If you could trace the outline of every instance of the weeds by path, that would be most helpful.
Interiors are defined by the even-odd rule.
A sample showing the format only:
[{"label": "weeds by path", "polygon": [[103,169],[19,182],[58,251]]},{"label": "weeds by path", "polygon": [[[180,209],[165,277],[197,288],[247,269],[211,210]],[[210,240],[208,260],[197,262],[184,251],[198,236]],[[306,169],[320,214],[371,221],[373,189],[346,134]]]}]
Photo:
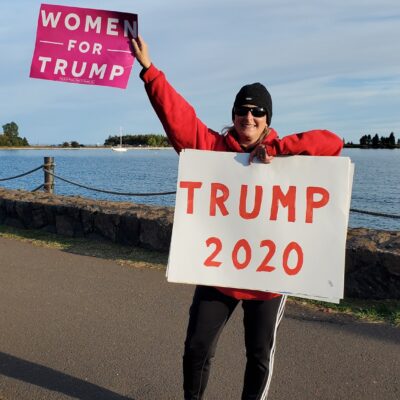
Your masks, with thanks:
[{"label": "weeds by path", "polygon": [[340,304],[336,304],[310,300],[303,300],[292,298],[291,301],[309,308],[316,310],[334,314],[335,313],[350,315],[360,320],[379,323],[385,322],[395,326],[400,327],[400,300],[395,300],[391,299],[385,300],[373,300],[351,299],[347,299],[341,300]]},{"label": "weeds by path", "polygon": [[4,237],[28,242],[38,246],[58,249],[66,252],[112,260],[121,265],[125,265],[140,268],[144,268],[165,269],[168,257],[165,253],[143,249],[138,247],[119,245],[106,240],[99,239],[77,238],[71,238],[53,234],[37,230],[28,230],[18,229],[2,225],[0,225],[0,236]]},{"label": "weeds by path", "polygon": [[[112,260],[121,265],[139,268],[165,269],[167,264],[168,256],[167,254],[131,246],[125,246],[113,243],[107,240],[82,238],[70,238],[44,232],[37,230],[26,230],[0,225],[0,237],[26,241],[38,246],[53,248],[72,253]],[[313,310],[317,310],[332,313],[346,314],[368,322],[389,323],[400,328],[400,300],[370,300],[348,299],[342,300],[339,305],[323,302],[290,298],[290,302],[296,303]]]}]

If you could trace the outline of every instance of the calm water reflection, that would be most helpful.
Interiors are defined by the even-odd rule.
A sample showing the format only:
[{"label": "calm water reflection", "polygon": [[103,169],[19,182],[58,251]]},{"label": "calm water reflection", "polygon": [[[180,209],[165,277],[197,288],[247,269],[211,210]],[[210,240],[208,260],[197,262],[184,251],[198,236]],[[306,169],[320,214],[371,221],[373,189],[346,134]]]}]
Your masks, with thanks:
[{"label": "calm water reflection", "polygon": [[[0,150],[0,178],[12,176],[28,171],[42,164],[45,156],[55,157],[57,174],[67,179],[92,187],[119,192],[153,192],[174,191],[176,187],[178,157],[173,150],[131,150],[125,153],[117,153],[106,149],[82,150]],[[352,200],[352,208],[400,215],[400,150],[376,150],[344,149],[342,154],[350,157],[355,164],[355,173]],[[78,195],[90,198],[173,206],[175,199],[174,195],[151,197],[131,197],[110,195],[90,191],[56,180],[56,193],[64,195]],[[400,230],[400,220],[368,216],[351,212],[350,219],[350,227],[362,226],[379,229]],[[43,183],[43,172],[39,171],[25,177],[10,181],[0,182],[0,185],[7,188],[31,190]]]}]

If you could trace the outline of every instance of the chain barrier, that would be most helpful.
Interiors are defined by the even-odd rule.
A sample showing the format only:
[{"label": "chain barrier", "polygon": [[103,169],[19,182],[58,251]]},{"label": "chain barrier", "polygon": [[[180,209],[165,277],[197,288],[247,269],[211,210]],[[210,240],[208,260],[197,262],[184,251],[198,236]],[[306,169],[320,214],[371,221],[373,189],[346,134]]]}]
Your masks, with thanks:
[{"label": "chain barrier", "polygon": [[400,215],[396,215],[384,213],[368,211],[361,210],[350,208],[350,211],[353,212],[358,213],[365,214],[373,216],[389,218],[400,219]]},{"label": "chain barrier", "polygon": [[43,168],[44,166],[42,165],[32,170],[22,174],[7,178],[1,178],[0,181],[5,181],[14,179],[22,177],[30,174],[37,171],[38,170]]},{"label": "chain barrier", "polygon": [[98,192],[109,194],[119,195],[130,196],[150,196],[167,195],[171,195],[176,193],[176,191],[167,192],[147,193],[141,193],[121,192],[109,191],[107,190],[99,189],[83,185],[76,182],[71,181],[54,174],[48,170],[44,169],[46,172],[54,177],[63,181],[79,187]]},{"label": "chain barrier", "polygon": [[35,192],[43,188],[44,188],[44,184],[39,185],[37,188],[36,188],[32,190],[31,191],[31,192]]},{"label": "chain barrier", "polygon": [[[9,178],[0,178],[0,182],[19,178],[25,176],[42,169],[50,175],[65,182],[85,189],[102,193],[117,195],[129,196],[136,197],[155,196],[170,195],[176,194],[176,191],[162,192],[137,193],[127,192],[119,192],[100,189],[84,185],[78,183],[64,178],[57,175],[46,169],[46,165],[42,165],[32,170]],[[372,216],[381,217],[387,218],[400,219],[400,215],[389,214],[385,213],[369,211],[362,210],[350,208],[350,212],[358,213]],[[33,192],[38,191],[44,187],[44,184],[42,184],[36,188],[31,191]]]}]

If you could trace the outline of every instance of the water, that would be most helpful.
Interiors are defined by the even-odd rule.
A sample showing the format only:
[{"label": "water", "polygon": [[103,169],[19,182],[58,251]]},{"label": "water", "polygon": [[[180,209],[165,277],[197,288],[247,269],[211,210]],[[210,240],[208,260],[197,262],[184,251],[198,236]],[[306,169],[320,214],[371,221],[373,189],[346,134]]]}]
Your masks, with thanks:
[{"label": "water", "polygon": [[[55,174],[66,179],[91,187],[110,191],[134,193],[176,191],[178,157],[173,150],[133,150],[123,153],[114,152],[108,149],[81,149],[79,150],[30,150],[0,151],[0,178],[17,175],[41,165],[45,156],[54,157],[55,163]],[[151,197],[137,197],[113,195],[87,190],[56,179],[56,194],[69,195],[78,195],[95,199],[118,201],[130,201],[140,203],[174,206],[174,195]],[[30,175],[10,181],[0,182],[2,187],[32,190],[43,183],[43,171],[38,171]]]},{"label": "water", "polygon": [[[355,172],[353,186],[351,208],[370,211],[374,211],[397,215],[400,215],[400,149],[391,150],[387,149],[344,149],[342,155],[350,157],[355,165]],[[389,230],[400,230],[400,219],[395,219],[371,216],[350,212],[349,227],[364,227]]]},{"label": "water", "polygon": [[[177,175],[178,157],[173,150],[132,150],[125,153],[118,153],[105,149],[83,149],[79,150],[0,150],[0,179],[23,173],[41,165],[45,156],[55,157],[56,174],[66,179],[92,187],[111,191],[135,193],[175,191]],[[374,211],[400,215],[400,150],[376,150],[344,149],[342,155],[350,157],[355,164],[355,173],[351,207],[355,209]],[[175,195],[149,197],[133,197],[113,195],[95,192],[80,188],[56,179],[56,193],[64,195],[78,195],[90,198],[117,201],[130,201],[139,203],[174,206]],[[393,219],[350,213],[350,227],[364,227],[400,231],[400,219]],[[43,183],[43,173],[41,170],[27,176],[13,180],[0,182],[0,186],[15,189],[32,190]]]}]

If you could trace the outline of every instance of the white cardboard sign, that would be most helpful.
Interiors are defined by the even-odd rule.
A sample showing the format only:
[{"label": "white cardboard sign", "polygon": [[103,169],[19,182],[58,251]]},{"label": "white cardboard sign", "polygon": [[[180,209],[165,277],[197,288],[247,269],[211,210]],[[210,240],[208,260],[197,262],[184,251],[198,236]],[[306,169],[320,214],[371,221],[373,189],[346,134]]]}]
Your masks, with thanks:
[{"label": "white cardboard sign", "polygon": [[336,302],[343,298],[345,251],[353,172],[353,165],[348,157],[328,157],[298,156],[276,157],[271,164],[253,163],[249,165],[249,154],[240,153],[185,150],[180,154],[174,222],[167,274],[168,281],[173,282],[269,291],[296,296]]}]

